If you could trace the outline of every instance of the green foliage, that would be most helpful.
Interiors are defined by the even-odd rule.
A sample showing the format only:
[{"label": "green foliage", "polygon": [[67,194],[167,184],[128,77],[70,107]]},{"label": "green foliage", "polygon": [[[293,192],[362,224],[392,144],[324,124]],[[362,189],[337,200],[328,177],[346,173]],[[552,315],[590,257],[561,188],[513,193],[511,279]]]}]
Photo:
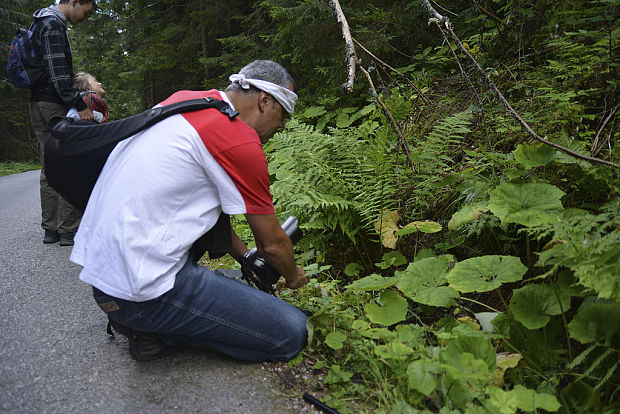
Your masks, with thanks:
[{"label": "green foliage", "polygon": [[516,223],[529,227],[549,222],[559,221],[558,213],[563,207],[559,199],[565,194],[558,188],[549,184],[543,184],[529,183],[520,186],[508,183],[502,183],[490,192],[490,198],[488,206],[490,211],[500,218],[502,223]]},{"label": "green foliage", "polygon": [[[321,304],[319,315],[313,316],[314,338],[306,353],[330,366],[356,374],[374,386],[360,392],[350,380],[328,385],[331,394],[367,403],[369,412],[450,412],[485,413],[613,411],[620,380],[617,359],[619,352],[617,310],[620,269],[618,171],[577,159],[542,143],[526,143],[527,137],[479,82],[477,99],[462,82],[449,49],[440,45],[417,50],[416,61],[399,69],[423,85],[434,106],[412,104],[420,92],[386,87],[382,96],[405,132],[413,167],[395,139],[384,148],[397,172],[391,177],[400,208],[382,206],[354,223],[370,224],[379,214],[384,228],[356,233],[355,245],[366,246],[378,233],[381,243],[399,254],[365,261],[363,253],[349,251],[342,291],[332,282],[321,287],[321,299],[302,291],[292,295],[303,306]],[[453,20],[471,53],[484,64],[516,110],[542,136],[581,154],[594,154],[617,163],[619,154],[611,137],[601,148],[602,136],[613,137],[617,88],[617,65],[612,58],[618,52],[616,2],[589,2],[586,10],[572,1],[547,7],[540,2],[506,2],[498,0],[488,4],[486,11],[500,19],[494,23],[479,13],[479,9],[464,7]],[[366,128],[369,121],[389,124],[387,118],[360,117],[347,124],[354,110],[313,104],[302,113],[301,120],[315,126],[330,149],[325,159],[335,158],[330,138]],[[346,337],[341,354],[325,353],[322,338],[336,330]],[[357,181],[343,198],[351,202],[376,184],[371,175]],[[292,198],[279,191],[278,201],[287,206],[316,189],[301,185]],[[347,142],[347,158],[363,149]],[[425,221],[436,223],[427,233],[418,225]],[[307,290],[312,291],[325,282],[316,281]],[[508,365],[501,358],[511,352]],[[337,407],[347,413],[347,403]],[[340,177],[329,169],[330,177]]]},{"label": "green foliage", "polygon": [[[334,243],[345,246],[351,243],[356,244],[373,233],[373,224],[381,210],[394,208],[397,180],[392,164],[393,139],[386,128],[379,128],[372,118],[366,120],[358,128],[335,129],[329,134],[317,132],[313,127],[293,120],[289,122],[286,131],[276,135],[269,143],[266,151],[268,155],[270,172],[275,179],[271,187],[274,200],[288,213],[296,216],[306,229],[328,229],[333,232],[323,232],[322,237],[313,242],[314,247],[322,251],[329,251],[326,247]],[[345,235],[348,242],[340,236]]]},{"label": "green foliage", "polygon": [[527,270],[518,257],[491,255],[471,258],[458,263],[454,267],[446,276],[447,280],[452,287],[466,293],[473,292],[487,292],[496,289],[503,283],[515,282],[521,279]]},{"label": "green foliage", "polygon": [[11,162],[0,162],[0,176],[10,175],[27,171],[36,170],[42,167],[38,164],[34,163],[9,161]]}]

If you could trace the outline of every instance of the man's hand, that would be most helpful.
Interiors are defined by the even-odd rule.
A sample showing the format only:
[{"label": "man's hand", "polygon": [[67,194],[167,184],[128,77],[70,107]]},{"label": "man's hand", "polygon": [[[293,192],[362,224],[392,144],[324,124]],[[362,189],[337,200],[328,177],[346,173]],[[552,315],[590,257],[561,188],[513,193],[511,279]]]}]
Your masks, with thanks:
[{"label": "man's hand", "polygon": [[303,286],[309,282],[309,278],[306,274],[305,270],[301,266],[297,265],[296,268],[296,274],[294,279],[290,278],[286,280],[286,286],[291,289],[297,289]]},{"label": "man's hand", "polygon": [[79,115],[81,120],[92,121],[94,120],[94,116],[92,111],[88,108],[87,108],[82,111],[78,112]]},{"label": "man's hand", "polygon": [[251,228],[254,235],[258,251],[268,264],[275,270],[284,276],[287,281],[286,285],[291,288],[297,288],[302,286],[308,282],[307,278],[303,269],[295,264],[292,241],[281,227],[275,214],[267,215],[260,215],[246,214],[247,221]]}]

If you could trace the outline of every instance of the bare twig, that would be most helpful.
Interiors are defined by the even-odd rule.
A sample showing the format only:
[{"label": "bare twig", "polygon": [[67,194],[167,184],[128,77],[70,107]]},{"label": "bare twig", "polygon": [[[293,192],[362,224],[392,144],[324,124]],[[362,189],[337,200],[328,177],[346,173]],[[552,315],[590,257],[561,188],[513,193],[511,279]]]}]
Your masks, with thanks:
[{"label": "bare twig", "polygon": [[354,38],[351,39],[365,52],[372,58],[378,62],[392,71],[398,74],[406,80],[422,98],[431,109],[435,112],[435,109],[430,100],[426,96],[407,76],[391,66],[378,58]]},{"label": "bare twig", "polygon": [[430,4],[428,0],[422,0],[422,3],[432,17],[442,24],[451,35],[459,47],[469,58],[501,101],[511,114],[521,125],[523,129],[535,139],[547,145],[551,146],[575,157],[595,163],[605,164],[620,169],[620,165],[601,159],[580,154],[567,148],[541,137],[536,133],[532,129],[513,108],[479,64],[471,55],[451,28],[451,24],[448,18],[439,14]]},{"label": "bare twig", "polygon": [[[611,133],[607,136],[609,137],[605,139],[599,144],[599,137],[601,133],[607,124],[612,118],[616,112],[620,108],[620,104],[614,107],[610,112],[603,122],[597,133],[592,146],[591,151],[592,155],[595,156],[601,151],[605,144],[611,137]],[[613,131],[613,126],[612,129]]]},{"label": "bare twig", "polygon": [[355,78],[355,74],[358,61],[347,21],[343,13],[338,0],[330,0],[330,4],[334,10],[337,20],[341,25],[343,37],[345,41],[346,49],[348,72],[348,81],[342,85],[343,89],[350,93],[352,92]]},{"label": "bare twig", "polygon": [[496,23],[508,28],[511,26],[502,20],[499,18],[491,12],[487,10],[479,4],[476,0],[472,0],[472,1],[483,14],[489,17],[496,22]]},{"label": "bare twig", "polygon": [[482,116],[482,120],[485,133],[490,149],[492,146],[489,136],[485,120],[486,117],[484,109],[484,105],[477,92],[476,89],[471,80],[464,70],[458,58],[443,29],[437,21],[437,25],[451,51],[454,58],[462,74],[465,79],[469,84],[472,91],[476,98],[479,103]]},{"label": "bare twig", "polygon": [[389,111],[387,107],[380,98],[375,88],[374,84],[370,75],[360,64],[359,69],[366,77],[369,83],[371,90],[373,94],[373,98],[379,103],[383,110],[386,115],[390,120],[395,130],[406,155],[409,164],[414,174],[416,172],[411,158],[409,149],[408,144],[400,128],[395,120]]}]

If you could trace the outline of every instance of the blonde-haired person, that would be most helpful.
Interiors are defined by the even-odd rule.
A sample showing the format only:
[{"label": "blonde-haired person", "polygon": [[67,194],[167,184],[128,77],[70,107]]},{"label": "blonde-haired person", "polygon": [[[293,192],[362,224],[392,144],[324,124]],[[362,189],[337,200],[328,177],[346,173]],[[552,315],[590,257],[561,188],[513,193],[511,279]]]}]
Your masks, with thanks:
[{"label": "blonde-haired person", "polygon": [[[103,99],[102,96],[106,93],[101,84],[93,75],[85,72],[80,72],[73,76],[73,82],[75,87],[81,94],[83,100],[86,104],[93,112],[94,120],[99,123],[107,122],[110,118],[109,115],[108,106]],[[66,116],[78,119],[80,118],[77,112],[76,108],[71,108],[68,112]]]}]

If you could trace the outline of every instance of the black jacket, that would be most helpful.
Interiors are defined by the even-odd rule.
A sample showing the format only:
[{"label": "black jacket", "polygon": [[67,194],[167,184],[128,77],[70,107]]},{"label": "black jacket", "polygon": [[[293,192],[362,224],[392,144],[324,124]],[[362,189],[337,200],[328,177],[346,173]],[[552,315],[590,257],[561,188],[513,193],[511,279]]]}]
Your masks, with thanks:
[{"label": "black jacket", "polygon": [[43,65],[47,74],[47,78],[31,89],[31,101],[45,101],[63,104],[67,107],[76,107],[79,112],[87,108],[79,93],[73,85],[73,68],[71,48],[67,34],[66,19],[56,5],[39,10],[33,14],[34,20],[34,47],[42,58]]}]

